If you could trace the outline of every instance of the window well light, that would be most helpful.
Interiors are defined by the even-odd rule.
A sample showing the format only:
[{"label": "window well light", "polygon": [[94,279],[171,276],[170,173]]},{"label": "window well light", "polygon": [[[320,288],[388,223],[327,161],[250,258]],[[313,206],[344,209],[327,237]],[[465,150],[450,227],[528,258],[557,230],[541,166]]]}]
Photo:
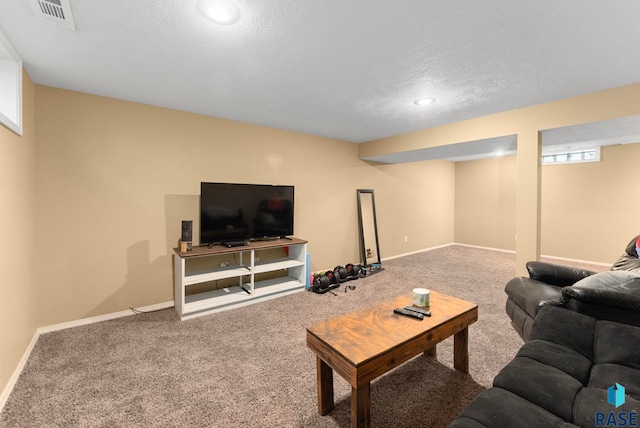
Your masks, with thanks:
[{"label": "window well light", "polygon": [[201,0],[198,5],[198,8],[205,18],[215,23],[225,25],[230,25],[236,23],[240,18],[240,10],[235,5],[228,1],[210,0]]},{"label": "window well light", "polygon": [[419,98],[421,99],[416,99],[414,102],[414,104],[422,106],[432,104],[437,100],[434,98]]}]

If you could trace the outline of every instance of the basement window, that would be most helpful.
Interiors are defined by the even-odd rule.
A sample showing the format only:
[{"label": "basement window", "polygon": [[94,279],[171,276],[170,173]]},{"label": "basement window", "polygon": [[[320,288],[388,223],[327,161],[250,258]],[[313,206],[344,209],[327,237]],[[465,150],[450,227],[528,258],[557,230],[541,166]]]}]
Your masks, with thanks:
[{"label": "basement window", "polygon": [[2,32],[0,30],[0,125],[3,125],[18,135],[22,136],[22,62],[19,57]]},{"label": "basement window", "polygon": [[596,162],[600,161],[600,147],[568,152],[549,154],[543,154],[542,159],[542,164],[544,165],[565,164],[587,162]]}]

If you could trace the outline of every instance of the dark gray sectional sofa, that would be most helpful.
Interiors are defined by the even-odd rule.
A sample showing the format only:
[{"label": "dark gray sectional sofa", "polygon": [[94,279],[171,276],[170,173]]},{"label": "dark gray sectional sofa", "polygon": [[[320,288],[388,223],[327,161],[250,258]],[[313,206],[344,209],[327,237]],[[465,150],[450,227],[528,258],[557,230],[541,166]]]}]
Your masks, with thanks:
[{"label": "dark gray sectional sofa", "polygon": [[[531,290],[522,285],[519,294],[509,294],[509,301],[524,296],[519,303],[528,302],[532,316],[523,330],[525,343],[511,362],[494,378],[493,387],[484,391],[468,405],[450,427],[587,427],[640,427],[640,274],[625,270],[586,274],[579,281],[548,291],[541,291],[536,281],[527,283]],[[539,277],[565,277],[577,272],[547,270]],[[524,325],[513,324],[517,330]]]},{"label": "dark gray sectional sofa", "polygon": [[[530,338],[519,351],[516,356],[494,379],[493,387],[484,391],[466,407],[458,418],[451,424],[450,428],[505,427],[567,427],[624,426],[598,423],[624,420],[639,423],[640,397],[640,327],[602,320],[559,307],[547,306],[541,309],[532,328]],[[608,402],[608,389],[617,384],[625,388],[625,403],[618,407]]]}]

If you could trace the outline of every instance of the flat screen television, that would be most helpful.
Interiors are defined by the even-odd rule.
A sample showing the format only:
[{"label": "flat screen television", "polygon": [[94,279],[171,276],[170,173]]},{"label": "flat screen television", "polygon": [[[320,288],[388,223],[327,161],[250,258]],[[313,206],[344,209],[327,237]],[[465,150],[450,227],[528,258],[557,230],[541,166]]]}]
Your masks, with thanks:
[{"label": "flat screen television", "polygon": [[201,182],[200,207],[200,245],[233,243],[254,240],[285,237],[293,235],[294,215],[294,186],[282,185],[244,184]]}]

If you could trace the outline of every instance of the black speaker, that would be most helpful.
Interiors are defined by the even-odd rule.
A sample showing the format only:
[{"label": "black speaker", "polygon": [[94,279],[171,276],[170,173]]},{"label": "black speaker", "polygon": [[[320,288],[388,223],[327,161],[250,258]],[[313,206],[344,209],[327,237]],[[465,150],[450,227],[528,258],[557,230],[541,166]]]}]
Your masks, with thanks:
[{"label": "black speaker", "polygon": [[182,222],[182,226],[181,241],[186,242],[190,242],[192,241],[193,229],[193,221],[189,220],[183,220]]}]

